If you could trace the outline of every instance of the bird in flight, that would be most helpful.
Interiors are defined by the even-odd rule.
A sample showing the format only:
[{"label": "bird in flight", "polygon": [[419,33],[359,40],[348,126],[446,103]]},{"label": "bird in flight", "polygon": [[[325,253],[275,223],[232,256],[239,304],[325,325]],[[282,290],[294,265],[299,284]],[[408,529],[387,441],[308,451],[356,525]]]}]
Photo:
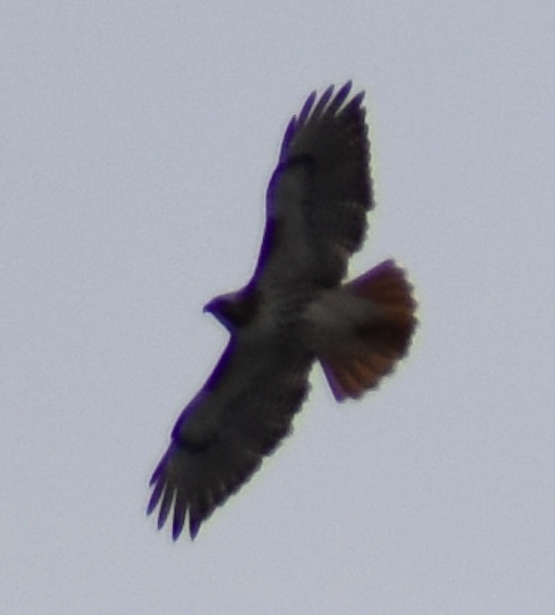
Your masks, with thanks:
[{"label": "bird in flight", "polygon": [[204,306],[230,333],[229,342],[209,379],[180,415],[172,431],[170,445],[151,477],[152,492],[148,506],[148,515],[159,505],[158,528],[163,526],[173,510],[172,533],[174,540],[180,536],[187,518],[191,539],[196,536],[201,524],[254,474],[265,456],[271,454],[287,433],[309,390],[309,373],[315,361],[320,363],[336,401],[359,397],[376,386],[407,352],[416,323],[412,288],[401,268],[388,259],[352,281],[344,282],[349,258],[363,243],[367,226],[367,212],[374,207],[363,91],[351,97],[350,81],[335,93],[332,85],[318,99],[314,91],[286,128],[276,169],[271,177],[266,198],[266,223],[259,257],[251,280],[242,290],[217,297]]}]

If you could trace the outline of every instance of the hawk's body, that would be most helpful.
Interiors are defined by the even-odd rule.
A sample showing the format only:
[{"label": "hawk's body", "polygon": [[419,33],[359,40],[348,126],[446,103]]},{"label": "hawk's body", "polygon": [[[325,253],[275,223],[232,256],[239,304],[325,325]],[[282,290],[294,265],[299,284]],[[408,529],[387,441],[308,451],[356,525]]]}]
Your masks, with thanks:
[{"label": "hawk's body", "polygon": [[230,331],[230,342],[210,378],[180,416],[172,432],[172,442],[151,479],[154,489],[148,508],[150,513],[160,501],[159,526],[164,524],[173,505],[173,537],[178,538],[188,514],[190,535],[194,538],[202,522],[252,475],[263,460],[290,430],[293,415],[299,410],[308,391],[308,376],[315,359],[320,361],[336,398],[357,397],[376,384],[406,352],[415,323],[415,305],[403,272],[391,261],[386,261],[354,281],[341,285],[350,255],[360,247],[365,236],[367,211],[373,207],[367,134],[361,92],[346,103],[352,85],[348,83],[334,96],[330,87],[317,102],[313,92],[298,116],[292,119],[285,134],[278,164],[269,185],[267,199],[267,221],[259,260],[252,279],[243,290],[216,298],[206,306]]}]

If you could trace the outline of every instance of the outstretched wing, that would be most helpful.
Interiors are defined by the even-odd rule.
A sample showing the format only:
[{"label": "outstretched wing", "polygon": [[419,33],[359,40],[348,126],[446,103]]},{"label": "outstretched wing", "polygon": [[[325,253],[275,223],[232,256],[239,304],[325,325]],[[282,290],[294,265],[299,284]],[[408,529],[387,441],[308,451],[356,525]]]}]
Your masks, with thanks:
[{"label": "outstretched wing", "polygon": [[308,374],[312,361],[311,357],[285,344],[267,348],[261,347],[253,357],[252,348],[244,347],[233,337],[213,374],[197,396],[182,413],[172,432],[172,442],[150,480],[154,487],[148,507],[149,514],[159,505],[158,528],[164,525],[173,507],[173,539],[179,538],[188,514],[190,536],[194,538],[202,522],[233,493],[245,483],[260,466],[263,456],[270,454],[290,429],[293,416],[300,407],[308,391]]},{"label": "outstretched wing", "polygon": [[333,85],[317,100],[313,92],[298,115],[292,118],[284,136],[278,165],[271,179],[267,195],[267,221],[255,278],[260,285],[305,283],[328,287],[335,286],[345,274],[349,257],[362,245],[366,229],[366,215],[373,205],[368,142],[364,109],[361,105],[364,95],[362,91],[348,101],[351,85],[349,81],[334,95]]}]

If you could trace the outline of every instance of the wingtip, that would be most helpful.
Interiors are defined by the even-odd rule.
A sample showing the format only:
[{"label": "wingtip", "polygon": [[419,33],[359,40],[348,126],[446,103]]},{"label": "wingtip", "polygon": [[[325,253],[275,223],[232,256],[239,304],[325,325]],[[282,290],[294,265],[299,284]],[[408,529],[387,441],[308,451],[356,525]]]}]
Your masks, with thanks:
[{"label": "wingtip", "polygon": [[292,121],[294,124],[295,129],[299,126],[303,125],[307,119],[310,114],[317,96],[317,93],[314,89],[309,95],[306,100],[299,114],[293,117]]},{"label": "wingtip", "polygon": [[172,539],[175,543],[178,540],[182,532],[184,523],[183,520],[176,522],[176,518],[174,515],[174,523],[172,529]]},{"label": "wingtip", "polygon": [[191,517],[190,516],[189,525],[189,529],[191,541],[195,539],[199,531],[201,524],[201,520],[197,518]]},{"label": "wingtip", "polygon": [[[150,516],[155,509],[161,497],[164,487],[163,481],[159,481],[155,486],[148,502],[146,514]],[[151,485],[154,483],[151,479]]]},{"label": "wingtip", "polygon": [[187,509],[187,502],[185,497],[182,493],[178,492],[175,499],[173,515],[172,532],[172,537],[175,542],[178,539],[182,532],[184,525]]}]

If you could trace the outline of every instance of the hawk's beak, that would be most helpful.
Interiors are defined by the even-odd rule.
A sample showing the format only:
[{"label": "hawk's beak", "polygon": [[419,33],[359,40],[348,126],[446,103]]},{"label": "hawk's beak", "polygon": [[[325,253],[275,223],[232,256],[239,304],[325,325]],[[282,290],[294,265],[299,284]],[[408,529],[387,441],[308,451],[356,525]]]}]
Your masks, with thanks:
[{"label": "hawk's beak", "polygon": [[203,307],[203,313],[207,313],[214,314],[215,301],[214,299],[210,301]]}]

